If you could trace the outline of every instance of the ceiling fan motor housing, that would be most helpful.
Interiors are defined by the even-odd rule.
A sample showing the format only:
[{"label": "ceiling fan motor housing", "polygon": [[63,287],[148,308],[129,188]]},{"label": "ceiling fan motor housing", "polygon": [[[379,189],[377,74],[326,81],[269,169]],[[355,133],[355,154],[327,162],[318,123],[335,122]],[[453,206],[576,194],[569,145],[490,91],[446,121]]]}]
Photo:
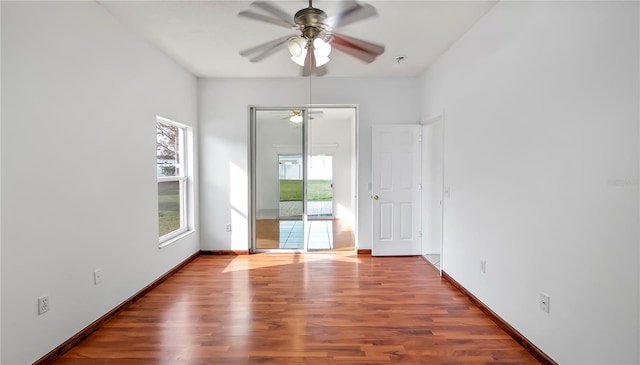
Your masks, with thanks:
[{"label": "ceiling fan motor housing", "polygon": [[308,7],[300,10],[295,14],[294,19],[295,23],[300,27],[304,36],[308,39],[312,40],[316,38],[327,26],[323,23],[327,18],[327,14],[323,10],[312,7]]}]

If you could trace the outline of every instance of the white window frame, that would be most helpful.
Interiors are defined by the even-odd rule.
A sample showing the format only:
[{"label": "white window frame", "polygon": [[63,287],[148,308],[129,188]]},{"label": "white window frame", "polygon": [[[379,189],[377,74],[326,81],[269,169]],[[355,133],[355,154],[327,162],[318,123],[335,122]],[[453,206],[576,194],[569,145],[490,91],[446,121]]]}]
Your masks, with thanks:
[{"label": "white window frame", "polygon": [[[189,198],[190,192],[190,173],[189,169],[191,156],[188,152],[191,151],[190,139],[188,136],[192,129],[189,126],[158,116],[156,118],[156,129],[158,123],[172,126],[178,128],[179,132],[178,137],[179,141],[178,145],[179,149],[177,152],[178,156],[177,167],[179,172],[179,176],[173,176],[157,177],[157,183],[176,181],[180,183],[180,228],[159,237],[159,244],[160,248],[164,247],[174,242],[176,238],[192,230],[190,226],[191,218],[189,215],[190,209],[190,202]],[[158,221],[159,225],[159,216],[157,213]]]}]

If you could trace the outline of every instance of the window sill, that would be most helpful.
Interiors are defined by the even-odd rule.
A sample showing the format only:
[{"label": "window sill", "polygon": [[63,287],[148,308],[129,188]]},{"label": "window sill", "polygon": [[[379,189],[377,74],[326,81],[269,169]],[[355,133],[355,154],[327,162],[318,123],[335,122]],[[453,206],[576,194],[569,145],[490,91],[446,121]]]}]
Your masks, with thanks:
[{"label": "window sill", "polygon": [[175,236],[160,242],[158,248],[161,249],[166,247],[172,244],[177,241],[178,241],[191,234],[195,232],[195,230],[191,229],[184,232],[180,233]]}]

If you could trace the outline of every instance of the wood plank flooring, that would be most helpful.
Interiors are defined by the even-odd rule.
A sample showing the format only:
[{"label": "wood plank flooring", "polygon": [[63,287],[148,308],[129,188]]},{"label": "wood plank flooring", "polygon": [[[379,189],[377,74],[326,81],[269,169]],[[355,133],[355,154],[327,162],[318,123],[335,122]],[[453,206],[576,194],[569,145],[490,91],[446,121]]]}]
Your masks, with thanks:
[{"label": "wood plank flooring", "polygon": [[232,257],[202,256],[170,278],[66,354],[56,364],[314,364],[427,364],[431,365],[476,364],[540,364],[448,283],[440,278],[436,270],[419,257],[381,257],[359,256],[352,253],[313,253],[284,255],[266,254]]}]

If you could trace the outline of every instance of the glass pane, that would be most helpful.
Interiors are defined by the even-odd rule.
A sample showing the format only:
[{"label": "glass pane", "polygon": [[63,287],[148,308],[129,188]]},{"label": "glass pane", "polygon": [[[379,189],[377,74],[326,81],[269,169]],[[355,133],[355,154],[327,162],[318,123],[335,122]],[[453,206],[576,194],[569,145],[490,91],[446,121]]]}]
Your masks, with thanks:
[{"label": "glass pane", "polygon": [[303,147],[303,126],[302,113],[292,110],[257,110],[255,124],[255,185],[256,249],[304,249],[302,216],[303,212],[303,182],[304,172]]},{"label": "glass pane", "polygon": [[307,209],[309,217],[332,217],[333,213],[333,164],[332,166],[333,156],[322,154],[318,155],[309,156],[308,168]]},{"label": "glass pane", "polygon": [[178,127],[171,125],[158,122],[157,125],[157,177],[175,176],[179,176],[183,172],[179,171],[181,160],[180,152],[181,144],[181,131]]},{"label": "glass pane", "polygon": [[303,220],[279,220],[278,224],[279,234],[279,248],[288,249],[304,249],[304,243],[303,238],[304,234],[303,227]]},{"label": "glass pane", "polygon": [[303,209],[302,203],[303,199],[303,170],[302,155],[279,155],[279,217],[302,217]]},{"label": "glass pane", "polygon": [[179,181],[158,182],[159,221],[159,237],[163,236],[182,227],[182,225],[181,192],[181,182]]},{"label": "glass pane", "polygon": [[315,109],[309,109],[310,121],[308,126],[310,130],[307,163],[307,175],[308,179],[306,212],[309,222],[308,250],[353,250],[355,246],[356,182],[356,146],[355,142],[356,120],[355,108],[329,108]]}]

